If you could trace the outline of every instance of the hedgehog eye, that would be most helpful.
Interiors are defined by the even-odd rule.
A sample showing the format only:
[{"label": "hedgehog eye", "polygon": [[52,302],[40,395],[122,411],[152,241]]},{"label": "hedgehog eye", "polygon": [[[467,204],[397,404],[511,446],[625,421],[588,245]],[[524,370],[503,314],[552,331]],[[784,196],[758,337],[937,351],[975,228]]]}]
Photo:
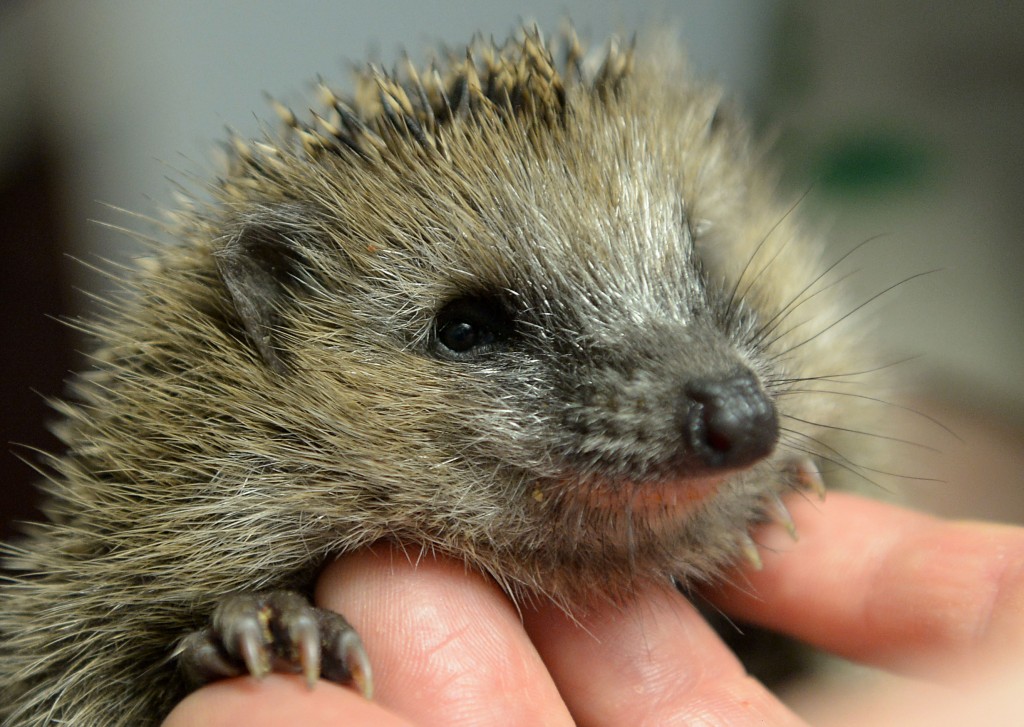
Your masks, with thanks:
[{"label": "hedgehog eye", "polygon": [[457,299],[444,306],[436,318],[436,336],[437,348],[443,353],[456,355],[460,358],[486,352],[506,341],[511,336],[513,327],[511,318],[499,299],[488,296],[475,296]]}]

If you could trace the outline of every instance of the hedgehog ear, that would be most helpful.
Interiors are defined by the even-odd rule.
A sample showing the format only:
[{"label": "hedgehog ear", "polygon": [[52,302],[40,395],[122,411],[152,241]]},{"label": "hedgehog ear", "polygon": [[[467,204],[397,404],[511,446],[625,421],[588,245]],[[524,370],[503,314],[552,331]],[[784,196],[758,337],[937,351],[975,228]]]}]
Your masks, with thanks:
[{"label": "hedgehog ear", "polygon": [[245,227],[215,254],[217,269],[229,293],[237,315],[243,324],[250,341],[268,366],[278,373],[287,373],[283,350],[277,339],[279,313],[288,295],[286,282],[295,278],[300,258],[288,238],[279,231],[264,225],[252,224]]}]

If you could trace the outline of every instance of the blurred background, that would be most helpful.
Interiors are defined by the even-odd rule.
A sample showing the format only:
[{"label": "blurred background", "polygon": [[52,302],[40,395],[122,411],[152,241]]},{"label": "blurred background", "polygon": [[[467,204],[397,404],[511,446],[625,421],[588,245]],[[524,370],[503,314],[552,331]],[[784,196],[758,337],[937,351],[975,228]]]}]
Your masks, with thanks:
[{"label": "blurred background", "polygon": [[528,3],[499,0],[417,2],[312,0],[253,4],[245,1],[191,2],[8,0],[0,5],[0,263],[3,341],[0,519],[6,523],[30,515],[33,472],[13,451],[32,461],[31,447],[57,448],[44,429],[51,416],[42,398],[61,394],[66,373],[76,365],[74,333],[54,319],[88,310],[91,301],[81,290],[108,290],[109,283],[87,266],[103,258],[129,262],[137,249],[129,238],[96,221],[147,229],[114,207],[155,216],[174,205],[174,184],[212,175],[217,142],[228,125],[245,135],[258,133],[258,118],[275,120],[263,97],[264,90],[302,111],[318,73],[343,86],[352,64],[372,57],[390,64],[404,47],[421,60],[433,46],[464,43],[478,30],[502,39],[525,19],[552,30],[570,15],[583,36],[601,40],[611,33],[664,26],[678,28],[697,72],[721,81],[768,135],[773,135],[787,185],[806,196],[801,209],[826,229],[835,256],[869,237],[881,236],[855,257],[853,283],[863,299],[915,272],[938,270],[888,294],[868,307],[892,361],[914,358],[896,367],[908,384],[897,396],[955,431],[954,437],[923,418],[909,417],[905,437],[940,450],[910,448],[899,470],[937,479],[908,482],[909,496],[940,512],[1024,522],[1024,375],[1024,297],[1020,280],[1024,262],[1024,2],[934,0],[927,4],[894,0],[725,0]]}]

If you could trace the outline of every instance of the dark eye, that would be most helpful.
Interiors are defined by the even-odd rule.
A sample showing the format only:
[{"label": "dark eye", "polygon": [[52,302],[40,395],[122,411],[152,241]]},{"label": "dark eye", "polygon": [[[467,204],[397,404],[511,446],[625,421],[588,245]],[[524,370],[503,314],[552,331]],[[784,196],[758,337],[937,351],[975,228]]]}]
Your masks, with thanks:
[{"label": "dark eye", "polygon": [[436,317],[436,341],[440,352],[464,357],[493,350],[496,346],[508,340],[512,333],[513,326],[511,318],[500,300],[490,296],[476,296],[456,299],[443,307]]}]

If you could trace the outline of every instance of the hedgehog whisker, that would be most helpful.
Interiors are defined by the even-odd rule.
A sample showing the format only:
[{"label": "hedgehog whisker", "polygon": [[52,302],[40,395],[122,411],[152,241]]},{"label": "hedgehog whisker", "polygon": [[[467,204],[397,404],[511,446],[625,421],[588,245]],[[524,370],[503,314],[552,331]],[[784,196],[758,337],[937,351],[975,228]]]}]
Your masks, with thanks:
[{"label": "hedgehog whisker", "polygon": [[867,401],[908,412],[935,425],[961,442],[963,441],[956,432],[946,425],[942,421],[915,408],[877,397],[845,391],[841,391],[825,389],[808,389],[787,388],[776,392],[777,398],[792,395],[802,395],[806,394],[815,395],[820,394],[851,398]]},{"label": "hedgehog whisker", "polygon": [[[816,339],[881,297],[901,286],[913,280],[941,271],[940,267],[910,275],[894,283],[863,301],[848,312],[830,323],[813,335],[785,349],[775,357],[780,358],[789,354]],[[781,337],[777,337],[766,344],[770,347]]]},{"label": "hedgehog whisker", "polygon": [[753,334],[752,339],[755,343],[761,343],[766,335],[773,330],[795,310],[819,294],[849,277],[852,273],[847,273],[804,299],[803,296],[847,259],[870,243],[883,238],[885,235],[880,234],[868,238],[855,245],[830,264],[786,304],[782,307]]},{"label": "hedgehog whisker", "polygon": [[[738,294],[739,288],[745,281],[746,276],[751,266],[764,246],[769,240],[773,234],[782,224],[800,205],[807,197],[813,187],[813,184],[797,199],[790,206],[765,234],[749,256],[735,283],[732,287],[727,299],[725,320],[730,326],[739,302],[743,300],[753,281],[748,281],[743,294]],[[754,281],[766,269],[762,268],[754,278]]]},{"label": "hedgehog whisker", "polygon": [[939,452],[936,448],[925,444],[888,435],[829,424],[815,422],[788,414],[783,414],[781,417],[819,428],[827,429],[841,432],[880,439],[886,441],[903,444],[934,452]]}]

